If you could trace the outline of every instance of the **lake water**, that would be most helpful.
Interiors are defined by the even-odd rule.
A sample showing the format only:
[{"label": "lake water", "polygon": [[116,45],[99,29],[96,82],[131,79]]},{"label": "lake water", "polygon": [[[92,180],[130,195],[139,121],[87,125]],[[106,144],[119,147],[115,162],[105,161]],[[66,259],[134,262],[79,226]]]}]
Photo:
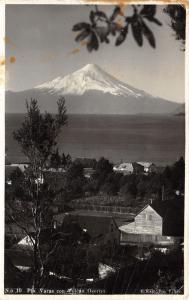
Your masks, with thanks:
[{"label": "lake water", "polygon": [[[126,116],[111,115],[107,116],[103,115],[72,115],[68,117],[68,125],[62,129],[61,133],[58,140],[59,150],[69,154],[74,158],[78,157],[99,158],[103,156],[115,163],[123,161],[127,162],[140,161],[150,161],[160,165],[165,165],[175,162],[180,156],[184,156],[185,148],[185,120],[183,116],[164,116],[124,115]],[[20,114],[6,114],[6,142],[7,154],[9,161],[13,162],[18,161],[26,161],[17,143],[12,136],[12,132],[20,127],[25,115]]]}]

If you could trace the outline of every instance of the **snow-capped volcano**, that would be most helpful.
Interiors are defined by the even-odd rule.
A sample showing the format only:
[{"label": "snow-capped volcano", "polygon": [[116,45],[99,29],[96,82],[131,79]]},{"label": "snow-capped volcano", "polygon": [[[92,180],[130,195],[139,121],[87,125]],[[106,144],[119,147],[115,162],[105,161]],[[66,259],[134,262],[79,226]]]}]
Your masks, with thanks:
[{"label": "snow-capped volcano", "polygon": [[86,66],[78,70],[71,74],[64,77],[58,77],[51,81],[42,84],[35,87],[35,88],[44,90],[48,90],[49,93],[54,94],[62,94],[83,95],[85,92],[93,90],[100,91],[104,93],[109,93],[113,95],[121,96],[132,96],[136,98],[141,96],[141,94],[138,90],[131,87],[129,85],[125,84],[103,70],[98,66],[94,64],[87,64]]},{"label": "snow-capped volcano", "polygon": [[155,97],[141,90],[135,88],[117,79],[103,70],[99,66],[92,64],[88,64],[83,68],[63,77],[58,77],[52,80],[39,85],[31,89],[18,92],[6,91],[6,112],[17,112],[19,113],[25,110],[25,99],[29,99],[33,98],[37,99],[40,107],[42,111],[56,112],[56,105],[57,101],[60,96],[65,96],[67,110],[69,114],[146,114],[171,114],[179,108],[180,104],[165,100],[158,97]]}]

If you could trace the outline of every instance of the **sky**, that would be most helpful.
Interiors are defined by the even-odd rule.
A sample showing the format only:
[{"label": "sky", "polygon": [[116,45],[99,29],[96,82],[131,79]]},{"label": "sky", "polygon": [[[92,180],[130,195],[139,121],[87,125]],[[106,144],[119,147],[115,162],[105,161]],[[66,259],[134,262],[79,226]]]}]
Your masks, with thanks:
[{"label": "sky", "polygon": [[[73,25],[79,22],[88,22],[88,18],[91,7],[84,5],[6,5],[6,90],[19,91],[32,88],[42,83],[53,79],[59,76],[63,77],[83,67],[89,63],[94,63],[98,65],[103,69],[124,82],[149,93],[175,102],[184,102],[184,63],[185,55],[181,48],[181,42],[176,40],[173,32],[169,25],[171,20],[162,10],[164,6],[159,5],[157,11],[157,17],[164,25],[160,27],[155,24],[149,23],[150,27],[153,32],[156,39],[156,49],[151,48],[146,39],[142,48],[138,47],[130,31],[125,42],[119,47],[114,47],[114,40],[109,44],[101,44],[99,50],[91,53],[87,52],[86,47],[81,47],[79,51],[74,51],[79,45],[74,40],[76,33],[72,31]],[[112,12],[113,7],[108,5],[101,8],[108,13]],[[130,8],[126,7],[126,13],[129,14]]]}]

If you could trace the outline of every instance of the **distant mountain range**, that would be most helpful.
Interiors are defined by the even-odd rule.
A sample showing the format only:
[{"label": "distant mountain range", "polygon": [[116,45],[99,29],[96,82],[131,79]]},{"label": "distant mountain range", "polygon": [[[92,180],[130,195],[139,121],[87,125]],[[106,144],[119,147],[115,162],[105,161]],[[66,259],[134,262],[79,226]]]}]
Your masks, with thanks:
[{"label": "distant mountain range", "polygon": [[18,92],[6,91],[6,113],[20,113],[25,112],[25,100],[27,99],[36,98],[42,111],[46,110],[52,112],[56,112],[56,106],[55,104],[60,96],[65,96],[67,110],[69,114],[153,114],[174,114],[181,111],[183,109],[183,105],[153,96],[141,90],[135,88],[118,80],[114,77],[103,70],[99,66],[92,64],[88,64],[83,68],[73,73],[63,77],[58,77],[50,81],[46,82],[28,90]]}]

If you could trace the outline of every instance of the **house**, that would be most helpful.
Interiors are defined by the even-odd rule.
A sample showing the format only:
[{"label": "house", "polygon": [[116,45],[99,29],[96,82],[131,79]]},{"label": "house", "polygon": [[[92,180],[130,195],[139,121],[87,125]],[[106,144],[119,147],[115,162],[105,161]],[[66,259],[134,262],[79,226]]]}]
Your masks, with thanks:
[{"label": "house", "polygon": [[[21,240],[26,236],[26,233],[23,227],[21,226],[19,226],[15,223],[8,220],[6,220],[5,229],[5,238],[6,238],[11,241],[11,245],[12,245],[19,242]],[[27,224],[27,231],[32,232],[34,228],[33,227],[31,224]]]},{"label": "house", "polygon": [[[5,255],[10,258],[11,261],[13,265],[17,268],[22,271],[26,271],[30,269],[32,265],[33,254],[32,253],[33,248],[31,240],[28,235],[27,236],[25,230],[13,223],[11,223],[5,225],[5,242],[8,238],[9,242],[9,246],[5,248]],[[31,226],[29,226],[28,230],[33,230]]]},{"label": "house", "polygon": [[32,236],[27,235],[19,241],[17,245],[31,247],[31,250],[33,248],[34,240]]},{"label": "house", "polygon": [[[24,173],[27,168],[29,167],[29,163],[15,163],[13,164],[5,165],[5,174],[6,182],[8,185],[12,185],[12,177],[11,179],[13,172],[18,172],[16,173],[21,172],[19,173]],[[44,183],[44,178],[42,174],[40,177],[35,180],[36,185],[37,183],[42,184]]]},{"label": "house", "polygon": [[148,171],[148,173],[157,173],[158,171],[158,170],[157,166],[153,163],[149,166]]},{"label": "house", "polygon": [[124,175],[133,174],[140,174],[142,173],[147,174],[152,173],[156,173],[158,172],[158,168],[154,163],[148,162],[124,162],[126,163],[122,163],[119,165],[115,165],[113,168],[114,171],[117,172],[123,173]]},{"label": "house", "polygon": [[133,167],[133,173],[135,174],[139,174],[144,173],[144,167],[142,165],[135,162],[132,163]]},{"label": "house", "polygon": [[122,163],[119,165],[114,166],[113,169],[116,172],[123,173],[124,175],[135,174],[139,174],[144,172],[144,168],[141,164],[134,162],[124,162],[126,163]]},{"label": "house", "polygon": [[85,178],[91,178],[92,174],[93,175],[95,171],[93,168],[89,167],[85,168],[83,168],[83,170]]},{"label": "house", "polygon": [[[12,262],[14,266],[21,270],[29,270],[31,267],[33,263],[33,258],[34,244],[35,240],[34,238],[35,232],[33,231],[35,230],[30,227],[29,234],[26,234],[25,231],[20,228],[16,228],[20,233],[21,234],[17,235],[17,241],[15,238],[15,243],[9,248],[5,250],[6,254],[10,257]],[[56,229],[49,227],[50,228],[46,227],[47,228],[42,229],[40,236],[40,243],[42,248],[40,249],[48,251],[49,248],[50,250],[50,245],[56,245],[56,242],[62,243],[63,239],[65,240],[65,236],[56,231]],[[14,230],[15,232],[15,227]]]},{"label": "house", "polygon": [[128,163],[126,162],[127,163],[122,163],[119,165],[114,166],[113,169],[116,173],[117,172],[122,173],[126,175],[128,174],[132,174],[134,171],[133,165],[132,163]]},{"label": "house", "polygon": [[51,167],[44,169],[44,172],[57,173],[66,173],[66,172],[65,168],[61,167],[56,168],[52,167]]},{"label": "house", "polygon": [[174,228],[170,228],[169,223],[169,219],[171,219],[171,213],[168,218],[167,210],[162,210],[155,208],[151,205],[146,205],[142,210],[138,212],[133,221],[129,223],[121,225],[119,228],[120,232],[120,245],[137,245],[144,244],[154,245],[162,247],[168,247],[172,246],[182,238],[182,233],[174,232]]},{"label": "house", "polygon": [[142,166],[144,169],[144,173],[148,174],[151,173],[157,173],[158,169],[156,165],[154,163],[150,162],[137,162],[137,164]]},{"label": "house", "polygon": [[24,162],[22,163],[12,163],[9,165],[11,169],[12,168],[18,167],[20,170],[20,171],[24,172],[26,168],[30,167],[29,166],[29,163],[25,162],[27,163]]},{"label": "house", "polygon": [[113,244],[119,244],[120,238],[120,234],[119,229],[115,220],[112,216],[102,215],[91,215],[81,214],[78,212],[77,214],[73,214],[69,213],[54,216],[54,220],[55,218],[57,223],[60,227],[61,221],[62,223],[62,231],[64,228],[66,223],[71,223],[75,222],[81,229],[81,230],[89,235],[91,244],[92,243],[100,243],[104,244],[108,243]]},{"label": "house", "polygon": [[86,230],[93,241],[98,242],[105,244],[108,243],[113,244],[119,244],[120,235],[119,230],[114,218],[109,216],[87,216],[77,215],[76,218],[77,223],[79,224],[81,228]]}]

